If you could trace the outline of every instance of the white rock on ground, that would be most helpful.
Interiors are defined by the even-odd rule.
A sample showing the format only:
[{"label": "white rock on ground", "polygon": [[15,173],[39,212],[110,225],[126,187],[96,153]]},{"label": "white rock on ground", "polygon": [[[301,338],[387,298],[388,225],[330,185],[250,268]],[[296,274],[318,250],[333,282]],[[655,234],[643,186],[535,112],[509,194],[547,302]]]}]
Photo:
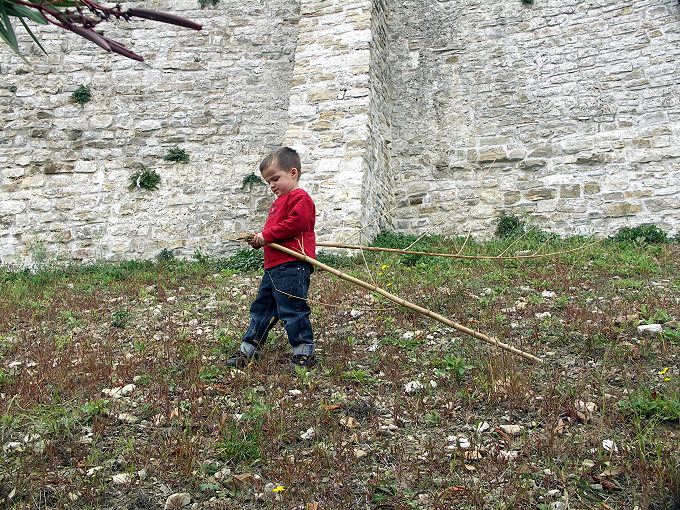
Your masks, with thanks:
[{"label": "white rock on ground", "polygon": [[663,328],[661,324],[651,324],[647,325],[642,325],[638,326],[637,331],[642,334],[649,335],[654,335],[662,332]]},{"label": "white rock on ground", "polygon": [[167,498],[164,506],[164,510],[169,510],[178,509],[187,506],[191,503],[191,498],[189,493],[176,493],[171,495]]}]

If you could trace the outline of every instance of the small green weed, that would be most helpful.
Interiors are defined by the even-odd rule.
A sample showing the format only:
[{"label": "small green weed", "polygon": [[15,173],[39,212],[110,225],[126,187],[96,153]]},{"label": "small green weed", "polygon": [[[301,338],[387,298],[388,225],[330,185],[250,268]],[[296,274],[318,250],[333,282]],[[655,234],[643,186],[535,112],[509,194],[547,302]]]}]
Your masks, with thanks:
[{"label": "small green weed", "polygon": [[628,414],[631,414],[637,417],[651,419],[658,419],[662,421],[677,421],[680,417],[680,402],[678,394],[670,392],[666,393],[662,390],[651,390],[646,387],[640,387],[631,393],[626,400],[619,401],[617,405],[620,410]]},{"label": "small green weed", "polygon": [[224,260],[221,265],[226,269],[241,272],[250,272],[262,269],[264,263],[263,250],[255,250],[249,249],[247,250],[241,250],[234,255]]},{"label": "small green weed", "polygon": [[71,95],[71,101],[79,104],[83,105],[91,100],[92,94],[90,88],[85,85],[81,84],[74,91]]},{"label": "small green weed", "polygon": [[413,351],[417,347],[422,344],[425,340],[423,336],[409,336],[398,338],[392,338],[390,337],[381,339],[380,343],[384,345],[392,345],[408,351]]},{"label": "small green weed", "polygon": [[253,186],[265,185],[266,184],[261,177],[253,173],[246,175],[242,180],[242,190],[252,191]]},{"label": "small green weed", "polygon": [[216,445],[219,458],[227,462],[237,464],[241,462],[253,462],[260,459],[261,451],[262,432],[261,428],[262,422],[253,423],[251,420],[244,424],[244,430],[240,429],[237,423],[231,423],[223,427],[221,431],[221,439]]},{"label": "small green weed", "polygon": [[622,227],[613,237],[614,240],[620,242],[631,242],[639,244],[653,244],[664,243],[668,241],[668,234],[655,225],[651,224],[644,224],[636,227]]},{"label": "small green weed", "polygon": [[3,368],[0,368],[0,390],[7,386],[11,384],[13,379],[14,371],[11,369],[8,370]]},{"label": "small green weed", "polygon": [[500,239],[504,239],[518,236],[524,234],[525,230],[523,222],[516,216],[512,215],[502,215],[499,219],[494,235]]},{"label": "small green weed", "polygon": [[218,378],[223,372],[220,366],[214,365],[210,365],[208,366],[203,366],[200,371],[199,375],[199,379],[208,383],[212,382]]},{"label": "small green weed", "polygon": [[89,401],[82,405],[80,409],[85,415],[85,421],[88,422],[107,415],[109,411],[109,399],[99,399],[95,401]]},{"label": "small green weed", "polygon": [[175,256],[172,250],[165,248],[164,247],[156,256],[156,260],[160,263],[169,262],[175,259]]},{"label": "small green weed", "polygon": [[457,381],[461,381],[466,375],[470,371],[475,367],[467,363],[465,358],[452,354],[446,354],[437,364],[437,373],[440,375],[452,374]]},{"label": "small green weed", "polygon": [[123,329],[125,328],[130,320],[130,312],[125,309],[117,309],[112,313],[111,320],[111,325],[116,328]]},{"label": "small green weed", "polygon": [[340,374],[343,378],[351,381],[356,383],[369,385],[375,383],[375,379],[371,377],[364,371],[360,369],[353,369],[344,371]]},{"label": "small green weed", "polygon": [[156,190],[160,181],[160,176],[156,171],[148,169],[145,165],[140,165],[139,169],[130,175],[129,180],[129,189],[137,189]]},{"label": "small green weed", "polygon": [[167,161],[179,162],[184,163],[189,163],[189,156],[184,149],[177,147],[169,148],[166,154],[163,159]]}]

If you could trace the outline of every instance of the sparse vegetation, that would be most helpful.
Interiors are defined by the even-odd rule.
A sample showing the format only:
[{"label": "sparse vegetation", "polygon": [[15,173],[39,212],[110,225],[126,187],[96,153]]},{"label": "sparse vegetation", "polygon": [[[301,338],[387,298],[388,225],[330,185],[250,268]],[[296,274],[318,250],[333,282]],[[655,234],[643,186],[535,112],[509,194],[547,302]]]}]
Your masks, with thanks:
[{"label": "sparse vegetation", "polygon": [[[597,244],[550,258],[500,261],[409,259],[400,254],[374,253],[340,259],[349,273],[387,285],[396,294],[544,358],[544,365],[533,365],[392,304],[327,273],[315,272],[309,298],[318,344],[318,363],[312,370],[289,374],[289,349],[282,326],[276,326],[259,362],[242,371],[228,370],[225,363],[248,323],[248,308],[257,291],[262,251],[248,249],[228,259],[215,259],[200,253],[191,262],[167,256],[151,261],[60,267],[43,264],[41,270],[15,270],[0,266],[0,464],[0,499],[7,508],[79,508],[106,509],[163,507],[169,489],[188,493],[199,508],[303,508],[312,501],[327,509],[492,509],[556,508],[568,498],[569,508],[670,508],[677,502],[680,477],[677,437],[680,432],[680,304],[680,246],[674,243],[640,243],[637,238]],[[583,239],[500,238],[489,242],[426,236],[414,245],[426,251],[457,252],[465,242],[465,252],[488,255],[529,250],[564,251],[583,245]],[[418,238],[385,232],[377,242],[403,249]],[[661,333],[645,334],[637,328],[660,324]]]},{"label": "sparse vegetation", "polygon": [[164,155],[164,160],[185,163],[189,163],[189,156],[187,152],[183,149],[178,147],[169,148],[165,156]]},{"label": "sparse vegetation", "polygon": [[140,189],[153,190],[157,189],[160,182],[160,176],[156,171],[148,169],[145,165],[140,165],[138,169],[134,173],[130,175],[129,182],[129,189]]},{"label": "sparse vegetation", "polygon": [[71,95],[71,100],[76,103],[83,105],[91,100],[92,94],[90,88],[86,86],[81,84],[75,89]]}]

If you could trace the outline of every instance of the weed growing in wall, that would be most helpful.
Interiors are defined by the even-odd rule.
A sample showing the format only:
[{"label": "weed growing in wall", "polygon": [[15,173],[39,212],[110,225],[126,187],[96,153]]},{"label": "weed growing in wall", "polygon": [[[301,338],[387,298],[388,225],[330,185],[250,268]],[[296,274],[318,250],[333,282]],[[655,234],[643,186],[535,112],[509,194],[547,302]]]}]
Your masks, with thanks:
[{"label": "weed growing in wall", "polygon": [[219,0],[198,0],[199,6],[202,9],[213,7],[215,7],[219,2]]},{"label": "weed growing in wall", "polygon": [[498,238],[503,239],[523,234],[525,231],[523,223],[517,216],[511,215],[504,215],[499,218],[497,227],[494,235]]},{"label": "weed growing in wall", "polygon": [[142,189],[153,190],[157,189],[160,181],[160,177],[158,173],[149,169],[143,165],[140,165],[139,169],[132,174],[129,179],[130,180],[129,189]]},{"label": "weed growing in wall", "polygon": [[253,173],[251,173],[243,178],[242,183],[242,189],[245,190],[250,191],[254,185],[265,185],[264,181],[260,177]]},{"label": "weed growing in wall", "polygon": [[168,149],[168,153],[164,156],[164,160],[185,163],[189,163],[189,156],[184,149],[177,147]]},{"label": "weed growing in wall", "polygon": [[74,91],[71,95],[71,101],[83,105],[90,101],[92,96],[91,91],[87,86],[80,84]]}]

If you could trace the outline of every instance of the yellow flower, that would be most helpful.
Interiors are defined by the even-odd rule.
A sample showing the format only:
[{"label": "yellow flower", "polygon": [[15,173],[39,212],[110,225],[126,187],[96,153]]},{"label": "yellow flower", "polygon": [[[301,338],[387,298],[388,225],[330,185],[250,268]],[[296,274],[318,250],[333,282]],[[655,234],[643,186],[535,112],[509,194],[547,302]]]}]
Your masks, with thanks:
[{"label": "yellow flower", "polygon": [[283,485],[279,486],[275,487],[277,488],[272,489],[272,492],[282,492],[286,490],[285,486],[281,486]]},{"label": "yellow flower", "polygon": [[386,286],[390,286],[393,284],[391,283],[387,283]]},{"label": "yellow flower", "polygon": [[385,269],[389,266],[387,265],[382,265],[381,268],[382,269],[384,270]]},{"label": "yellow flower", "polygon": [[383,275],[383,272],[379,272],[378,274],[379,276]]},{"label": "yellow flower", "polygon": [[663,368],[660,372],[658,372],[659,375],[663,375],[666,374],[666,373],[669,369],[669,367],[667,367]]},{"label": "yellow flower", "polygon": [[671,378],[664,378],[664,381],[667,382],[671,381]]}]

